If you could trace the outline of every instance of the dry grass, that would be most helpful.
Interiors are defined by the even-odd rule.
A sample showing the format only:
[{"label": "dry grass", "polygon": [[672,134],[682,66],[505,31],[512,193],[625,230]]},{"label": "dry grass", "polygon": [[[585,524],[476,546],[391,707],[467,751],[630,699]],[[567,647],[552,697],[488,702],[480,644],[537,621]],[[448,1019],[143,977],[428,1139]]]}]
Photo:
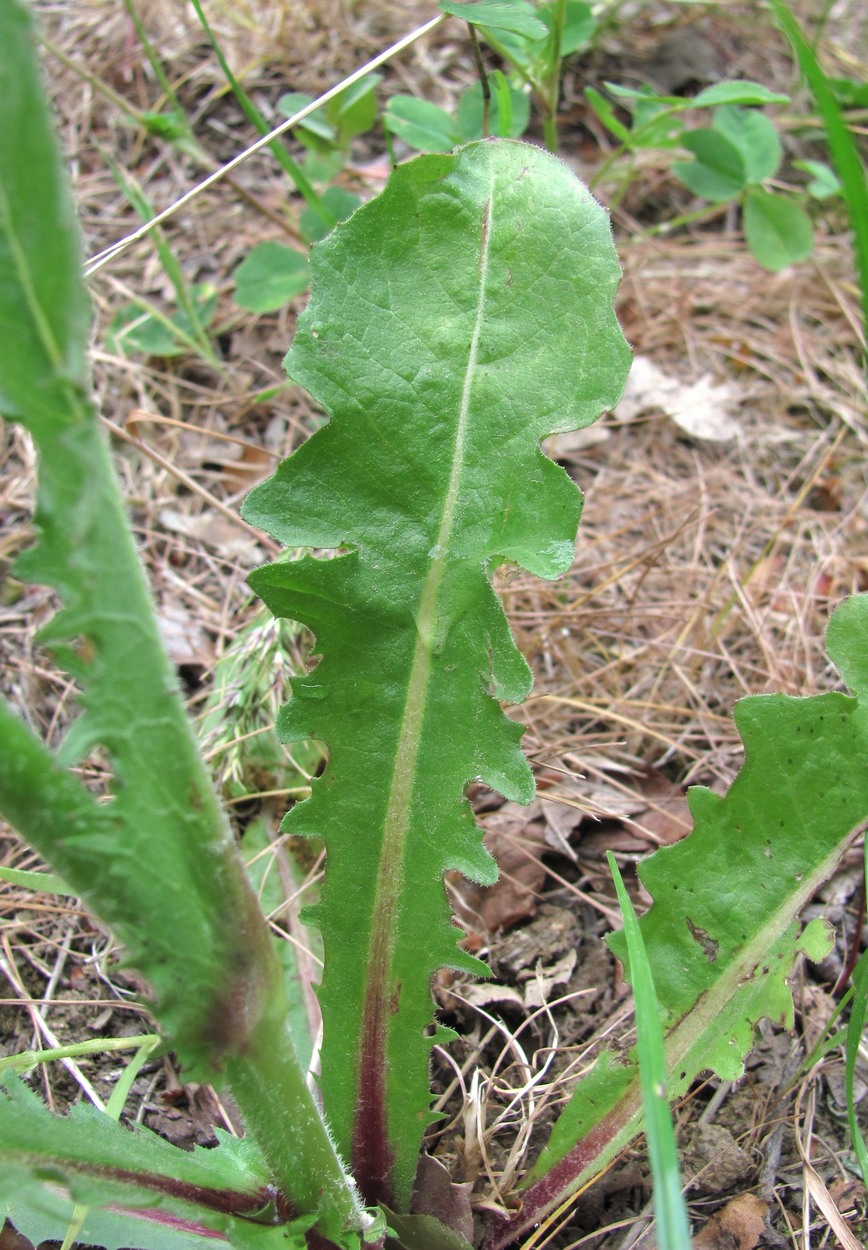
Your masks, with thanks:
[{"label": "dry grass", "polygon": [[[522,711],[531,753],[561,802],[606,812],[613,792],[637,802],[644,813],[673,810],[649,791],[649,776],[723,787],[737,772],[741,751],[729,714],[734,699],[765,689],[807,694],[839,685],[822,651],[830,607],[868,582],[865,454],[866,408],[852,263],[844,230],[822,231],[813,260],[773,277],[760,272],[739,238],[714,230],[670,237],[641,234],[642,185],[638,185],[614,216],[625,273],[620,299],[622,320],[636,351],[687,383],[705,374],[734,387],[738,437],[720,444],[691,440],[652,402],[638,415],[611,414],[603,425],[608,437],[562,456],[588,495],[577,562],[569,577],[554,587],[511,576],[502,588],[519,641],[538,673],[535,694]],[[279,386],[296,308],[258,319],[233,307],[228,275],[255,241],[298,237],[284,177],[269,158],[260,154],[174,219],[166,234],[190,281],[213,281],[219,290],[219,368],[191,357],[169,364],[119,358],[104,349],[104,330],[131,292],[165,302],[170,286],[149,242],[137,243],[94,278],[94,378],[170,650],[189,684],[194,713],[201,713],[215,663],[255,616],[243,578],[274,549],[236,516],[245,491],[301,440],[317,418],[304,394]],[[160,105],[158,90],[122,6],[40,4],[47,37],[63,58],[46,53],[62,137],[73,171],[89,254],[133,230],[137,222],[105,161],[107,152],[136,178],[157,210],[168,206],[208,167],[143,135],[115,98],[139,110]],[[9,886],[0,895],[1,968],[11,987],[0,1002],[10,1051],[89,1031],[140,1032],[139,1009],[124,1001],[132,985],[112,970],[107,935],[75,907]],[[297,5],[244,2],[213,5],[213,24],[234,69],[266,111],[283,90],[322,91],[421,19],[410,2],[311,0]],[[518,1158],[495,1146],[501,1121],[523,1120],[517,1152],[527,1148],[536,1102],[561,1097],[522,1046],[539,1021],[503,1038],[496,1024],[476,1022],[464,1058],[443,1059],[464,1097],[452,1105],[465,1141],[463,1166],[491,1179],[487,1199],[507,1182]],[[231,157],[252,140],[188,7],[152,0],[138,11],[212,163]],[[54,610],[50,594],[6,578],[0,612],[3,689],[51,740],[72,713],[70,684],[37,648],[35,632]],[[26,438],[7,426],[0,447],[0,568],[29,542],[36,469]],[[468,77],[468,53],[460,34],[449,26],[387,71],[387,87],[442,100]],[[611,897],[588,820],[575,863],[549,862],[554,896],[611,916]],[[629,831],[628,858],[660,838],[659,827],[643,816],[606,826],[615,837]],[[47,1095],[62,1104],[88,1083],[87,1066],[44,1082]],[[587,1034],[597,1038],[624,1016],[624,1002],[612,991]],[[141,1113],[165,1130],[154,1084],[167,1078],[155,1068],[140,1094]],[[28,868],[34,857],[9,833],[0,842],[3,864]],[[780,1108],[758,1109],[750,1140],[769,1141]],[[275,822],[288,790],[266,784],[261,810]],[[300,934],[295,903],[273,921],[296,940]],[[380,185],[376,169],[366,178],[349,170],[344,179],[370,193]],[[714,37],[719,43],[739,20],[714,14]],[[376,141],[358,154],[359,165],[381,153]],[[100,1069],[96,1089],[110,1089],[112,1071]],[[205,1112],[187,1111],[203,1138]],[[645,22],[638,37],[650,44],[655,30]],[[246,821],[254,804],[234,802]]]}]

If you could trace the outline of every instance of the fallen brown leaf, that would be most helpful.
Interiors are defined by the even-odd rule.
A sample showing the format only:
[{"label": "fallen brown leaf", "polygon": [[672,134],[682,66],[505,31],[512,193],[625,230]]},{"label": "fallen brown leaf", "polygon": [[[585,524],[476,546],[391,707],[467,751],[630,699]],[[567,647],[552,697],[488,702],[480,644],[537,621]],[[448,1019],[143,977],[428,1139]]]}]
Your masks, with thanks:
[{"label": "fallen brown leaf", "polygon": [[483,887],[470,882],[456,874],[449,874],[448,882],[455,913],[463,925],[473,931],[489,933],[512,926],[536,914],[538,897],[547,873],[539,859],[546,848],[545,830],[538,802],[525,809],[514,803],[506,803],[496,811],[485,814],[485,846],[496,857],[500,870],[500,877],[493,886]]},{"label": "fallen brown leaf", "polygon": [[733,1198],[710,1218],[693,1240],[693,1250],[754,1250],[765,1232],[769,1206],[754,1194],[744,1193]]}]

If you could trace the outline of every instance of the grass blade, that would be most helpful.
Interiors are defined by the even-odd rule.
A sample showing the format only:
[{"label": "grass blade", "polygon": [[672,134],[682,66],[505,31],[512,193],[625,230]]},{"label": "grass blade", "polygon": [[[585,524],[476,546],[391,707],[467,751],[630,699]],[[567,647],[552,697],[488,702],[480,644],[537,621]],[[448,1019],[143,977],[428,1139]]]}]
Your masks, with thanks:
[{"label": "grass blade", "polygon": [[667,1095],[667,1075],[663,1032],[651,966],[637,917],[612,852],[607,850],[607,857],[614,881],[623,920],[635,1006],[638,1041],[638,1057],[645,1128],[652,1175],[659,1250],[690,1250],[691,1242],[686,1207],[682,1191],[675,1133]]}]

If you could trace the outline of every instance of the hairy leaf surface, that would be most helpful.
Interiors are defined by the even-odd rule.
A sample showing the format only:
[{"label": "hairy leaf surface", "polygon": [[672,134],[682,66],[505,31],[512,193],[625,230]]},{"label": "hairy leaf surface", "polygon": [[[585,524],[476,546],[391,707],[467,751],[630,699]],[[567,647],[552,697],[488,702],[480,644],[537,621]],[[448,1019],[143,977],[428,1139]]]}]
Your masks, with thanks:
[{"label": "hairy leaf surface", "polygon": [[[173,670],[164,652],[96,413],[89,400],[85,350],[90,310],[79,274],[79,243],[69,191],[62,177],[31,46],[28,13],[18,2],[0,5],[0,72],[6,137],[0,148],[0,332],[7,347],[0,355],[0,413],[18,419],[31,431],[39,451],[38,542],[17,561],[18,576],[56,587],[64,605],[40,636],[82,687],[81,711],[55,757],[6,706],[0,705],[0,740],[5,761],[0,780],[0,809],[116,929],[153,985],[161,1023],[181,1049],[191,1070],[211,1073],[224,1055],[242,1046],[279,977],[269,940],[184,713]],[[98,745],[106,750],[114,770],[115,794],[112,803],[99,806],[67,769]]]},{"label": "hairy leaf surface", "polygon": [[[641,923],[665,1029],[669,1100],[678,1099],[703,1070],[730,1081],[742,1075],[757,1023],[765,1018],[791,1028],[794,1002],[788,980],[799,952],[816,961],[829,952],[830,928],[819,919],[799,931],[798,912],[831,874],[856,831],[868,822],[868,774],[864,766],[868,742],[868,594],[845,600],[832,617],[827,636],[827,651],[854,694],[830,693],[804,698],[775,694],[746,697],[735,706],[734,718],[746,752],[742,769],[724,797],[698,786],[687,793],[695,825],[691,836],[650,856],[640,865],[639,876],[654,901]],[[508,1244],[602,1167],[639,1131],[641,1103],[636,1053],[621,1060],[608,1051],[579,1085],[530,1176],[519,1222],[494,1228],[486,1244],[489,1250]],[[621,932],[609,941],[622,960],[627,952]]]},{"label": "hairy leaf surface", "polygon": [[325,938],[323,1087],[326,1115],[367,1199],[407,1205],[429,1104],[427,1069],[432,1042],[429,979],[443,964],[479,971],[480,964],[457,949],[441,879],[448,868],[488,883],[496,876],[464,792],[474,777],[519,802],[533,798],[533,777],[519,746],[522,730],[503,714],[499,702],[525,699],[532,681],[491,585],[492,571],[505,560],[552,579],[570,567],[582,497],[565,473],[542,455],[538,442],[549,433],[585,426],[620,397],[629,355],[612,310],[619,272],[606,215],[561,163],[534,148],[508,141],[486,141],[447,155],[426,156],[396,169],[385,191],[313,250],[313,296],[287,359],[287,368],[332,418],[245,505],[244,516],[290,546],[329,549],[336,555],[271,565],[252,574],[251,584],[275,614],[301,621],[315,632],[321,660],[309,675],[296,680],[278,726],[286,740],[317,738],[330,750],[326,773],[284,822],[286,831],[325,838],[328,859],[322,899],[314,917]]},{"label": "hairy leaf surface", "polygon": [[[0,1212],[9,1211],[19,1230],[37,1243],[45,1237],[56,1237],[76,1204],[113,1206],[116,1218],[120,1208],[142,1209],[144,1223],[131,1213],[117,1220],[119,1244],[153,1250],[156,1242],[183,1235],[226,1233],[231,1238],[236,1216],[267,1219],[274,1208],[265,1165],[251,1140],[240,1141],[223,1133],[218,1149],[184,1152],[146,1129],[131,1131],[88,1104],[79,1104],[66,1116],[57,1118],[23,1082],[10,1077],[0,1089]],[[111,1230],[111,1219],[93,1210],[81,1235],[84,1241]]]},{"label": "hairy leaf surface", "polygon": [[[56,588],[63,606],[40,636],[79,685],[81,713],[56,751],[45,745],[10,707],[0,700],[0,810],[116,931],[152,987],[155,1015],[184,1062],[187,1080],[228,1075],[248,1126],[268,1159],[272,1178],[302,1213],[316,1212],[339,1232],[359,1226],[362,1216],[290,1044],[282,978],[269,935],[185,714],[177,680],[164,650],[98,418],[87,394],[87,301],[81,282],[74,216],[43,98],[27,8],[16,0],[0,3],[0,98],[5,124],[0,164],[0,413],[20,421],[32,435],[39,454],[38,540],[17,563],[18,575]],[[68,769],[97,747],[111,768],[111,794],[100,803]]]}]

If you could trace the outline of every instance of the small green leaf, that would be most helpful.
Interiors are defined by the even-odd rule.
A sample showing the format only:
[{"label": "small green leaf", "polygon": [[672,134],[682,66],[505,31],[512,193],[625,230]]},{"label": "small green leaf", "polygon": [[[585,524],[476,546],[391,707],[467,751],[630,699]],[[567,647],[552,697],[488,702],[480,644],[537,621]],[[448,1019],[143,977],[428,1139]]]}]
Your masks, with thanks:
[{"label": "small green leaf", "polygon": [[788,95],[774,92],[762,85],[748,80],[736,80],[716,83],[702,90],[690,101],[684,102],[696,107],[707,107],[721,105],[742,105],[746,106],[778,103],[783,104],[789,103],[790,99]]},{"label": "small green leaf", "polygon": [[301,253],[280,243],[268,241],[255,246],[235,270],[233,275],[235,283],[235,299],[239,306],[254,312],[265,313],[280,308],[307,289],[309,282],[309,265],[307,257]]},{"label": "small green leaf", "polygon": [[733,106],[722,106],[716,110],[712,125],[714,130],[725,136],[741,152],[748,184],[759,184],[777,173],[782,157],[781,143],[775,126],[764,114],[755,109],[744,109]]},{"label": "small green leaf", "polygon": [[[582,0],[567,0],[564,24],[561,37],[560,52],[561,59],[571,55],[589,44],[596,30],[597,23],[590,6]],[[554,29],[557,0],[551,0],[546,4],[541,6],[538,11],[540,16],[550,30]]]},{"label": "small green leaf", "polygon": [[585,87],[585,96],[593,110],[606,127],[626,148],[631,149],[633,141],[630,129],[622,123],[616,114],[611,102],[604,97],[598,90],[592,87]]},{"label": "small green leaf", "polygon": [[[360,197],[339,186],[333,186],[326,189],[320,200],[332,215],[340,222],[349,218],[361,204]],[[299,224],[302,235],[306,242],[315,243],[324,238],[333,227],[327,227],[312,206],[308,205],[301,213]]]},{"label": "small green leaf", "polygon": [[[311,113],[298,123],[296,129],[302,137],[306,135],[327,145],[333,144],[336,139],[336,127],[326,118],[324,109],[320,108]],[[286,117],[291,117],[313,102],[313,97],[306,94],[293,92],[284,94],[277,102],[277,110]]]},{"label": "small green leaf", "polygon": [[685,127],[678,114],[691,102],[675,97],[660,96],[650,88],[644,87],[638,89],[621,87],[615,84],[606,83],[607,88],[614,96],[631,101],[633,108],[633,116],[630,149],[657,149],[677,147]]},{"label": "small green leaf", "polygon": [[755,187],[746,196],[744,206],[744,232],[750,251],[763,267],[772,272],[777,272],[810,256],[813,249],[813,232],[810,219],[801,207],[790,199]]},{"label": "small green leaf", "polygon": [[432,102],[408,95],[399,94],[392,97],[384,115],[384,121],[390,131],[397,135],[415,150],[429,152],[446,152],[452,150],[461,140],[462,134],[457,123],[449,113]]},{"label": "small green leaf", "polygon": [[[498,137],[519,138],[527,128],[530,118],[530,102],[527,93],[509,85],[501,73],[503,91],[497,89],[492,93],[489,122],[490,134]],[[463,93],[459,101],[454,124],[459,129],[462,141],[483,138],[483,99],[481,83],[475,82]],[[501,104],[505,94],[509,102],[506,119]]]},{"label": "small green leaf", "polygon": [[341,147],[347,147],[353,138],[370,130],[375,124],[377,113],[376,88],[382,79],[380,75],[371,73],[343,90],[326,105],[326,114],[337,128]]},{"label": "small green leaf", "polygon": [[673,172],[694,194],[713,202],[725,202],[739,196],[747,183],[747,174],[742,153],[729,139],[717,130],[707,128],[694,130],[684,134],[681,139],[682,146],[693,153],[696,159],[692,163],[678,162],[673,165]]},{"label": "small green leaf", "polygon": [[546,37],[547,29],[543,22],[537,17],[530,5],[514,3],[502,3],[497,0],[479,0],[475,3],[460,3],[455,0],[441,0],[438,6],[442,12],[458,17],[474,25],[481,26],[521,36],[529,40],[537,41]]},{"label": "small green leaf", "polygon": [[860,109],[868,107],[868,83],[845,77],[826,78],[830,91],[838,105],[845,109]]},{"label": "small green leaf", "polygon": [[148,133],[170,141],[175,141],[190,137],[190,127],[185,117],[173,111],[165,112],[144,111],[139,116]]},{"label": "small green leaf", "polygon": [[694,102],[684,97],[661,95],[649,87],[645,86],[634,88],[607,81],[604,84],[609,92],[616,97],[631,100],[639,100],[657,104],[669,108],[687,109]]},{"label": "small green leaf", "polygon": [[807,185],[807,190],[814,198],[822,200],[842,194],[842,185],[838,177],[828,164],[814,160],[794,160],[793,166],[811,175],[811,180]]}]

